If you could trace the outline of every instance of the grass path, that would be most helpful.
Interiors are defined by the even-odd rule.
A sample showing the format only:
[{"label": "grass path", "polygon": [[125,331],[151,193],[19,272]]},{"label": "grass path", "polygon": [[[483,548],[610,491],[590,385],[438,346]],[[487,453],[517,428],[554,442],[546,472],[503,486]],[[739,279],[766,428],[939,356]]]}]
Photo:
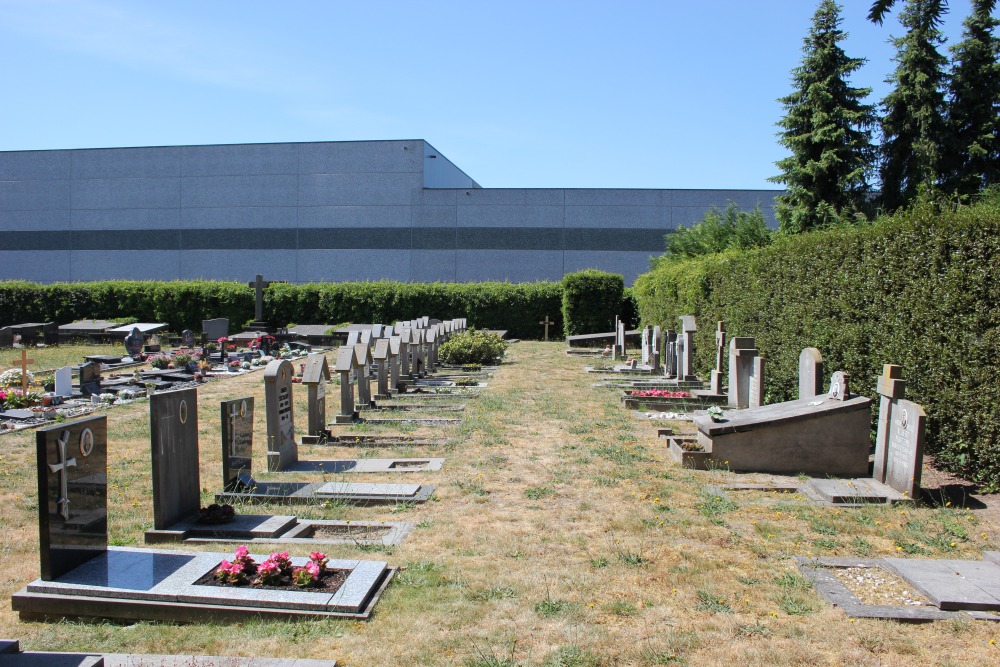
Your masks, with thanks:
[{"label": "grass path", "polygon": [[[449,436],[448,446],[360,452],[351,448],[304,448],[302,458],[373,456],[447,456],[443,472],[364,476],[364,481],[415,481],[437,485],[435,500],[419,506],[302,508],[301,514],[317,517],[416,522],[418,528],[402,545],[390,550],[362,550],[350,545],[327,550],[332,557],[383,559],[403,567],[368,622],[247,623],[226,626],[141,624],[21,623],[5,603],[0,609],[0,637],[20,638],[27,649],[159,652],[336,658],[346,665],[665,665],[935,664],[984,665],[1000,663],[1000,625],[964,621],[914,625],[848,620],[816,596],[794,569],[794,555],[978,557],[984,548],[996,548],[996,529],[966,511],[953,508],[836,510],[758,495],[719,497],[705,495],[705,484],[737,478],[727,471],[694,472],[672,465],[649,425],[631,419],[612,390],[592,388],[580,360],[564,356],[562,343],[520,343],[510,347],[507,361],[478,401],[470,402],[463,426],[412,431]],[[0,582],[6,597],[38,575],[33,435],[0,437],[0,530],[3,534]],[[147,405],[142,402],[109,411],[111,534],[115,544],[141,544],[142,531],[151,524]],[[257,397],[256,467],[263,468],[263,377],[257,373],[204,386],[199,393],[202,477],[206,500],[220,485],[218,401],[242,395]],[[296,422],[305,426],[304,391],[299,391]]]}]

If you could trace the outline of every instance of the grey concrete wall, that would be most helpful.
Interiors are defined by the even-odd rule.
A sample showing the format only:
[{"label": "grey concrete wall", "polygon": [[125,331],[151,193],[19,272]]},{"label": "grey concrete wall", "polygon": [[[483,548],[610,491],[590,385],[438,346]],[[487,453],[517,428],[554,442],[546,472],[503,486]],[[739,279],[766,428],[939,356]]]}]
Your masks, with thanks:
[{"label": "grey concrete wall", "polygon": [[247,280],[257,273],[292,282],[390,279],[408,281],[557,280],[571,270],[598,268],[623,274],[629,283],[648,268],[648,257],[662,253],[666,232],[699,220],[712,205],[723,207],[732,200],[746,210],[759,203],[773,227],[773,191],[558,189],[484,189],[425,141],[390,141],[164,147],[46,151],[0,152],[0,279],[24,279],[45,282],[120,278],[155,279],[197,278]]}]

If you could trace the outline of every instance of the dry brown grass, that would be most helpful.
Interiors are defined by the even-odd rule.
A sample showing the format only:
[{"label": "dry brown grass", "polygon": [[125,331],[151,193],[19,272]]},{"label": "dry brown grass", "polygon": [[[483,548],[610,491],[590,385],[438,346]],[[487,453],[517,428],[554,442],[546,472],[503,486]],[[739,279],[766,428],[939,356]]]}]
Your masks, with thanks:
[{"label": "dry brown grass", "polygon": [[[419,527],[404,543],[388,552],[364,552],[350,545],[329,549],[331,557],[379,558],[404,567],[368,622],[245,623],[241,625],[119,625],[21,623],[8,605],[0,609],[0,636],[17,637],[30,649],[159,652],[336,658],[346,665],[785,665],[1000,664],[999,630],[996,624],[945,622],[917,625],[849,620],[813,593],[796,573],[792,556],[902,554],[978,558],[983,549],[996,547],[996,527],[983,524],[974,513],[948,508],[834,510],[761,494],[708,496],[704,485],[737,479],[732,473],[685,471],[670,464],[650,425],[630,420],[613,391],[592,388],[579,360],[563,356],[561,343],[518,343],[479,400],[469,403],[463,426],[409,429],[408,434],[450,438],[448,445],[359,452],[356,448],[303,447],[302,458],[373,456],[447,456],[443,472],[366,475],[364,480],[435,483],[437,500],[419,506],[302,508],[300,513],[315,517],[415,521]],[[0,437],[0,527],[4,536],[0,583],[7,596],[38,575],[33,434]],[[138,544],[151,521],[147,404],[141,403],[109,410],[111,535],[116,544]],[[219,401],[247,394],[257,397],[256,468],[264,468],[262,374],[255,373],[206,385],[199,391],[202,481],[206,501],[220,487]],[[334,414],[337,389],[331,388],[328,413]],[[296,424],[306,425],[301,401]]]}]

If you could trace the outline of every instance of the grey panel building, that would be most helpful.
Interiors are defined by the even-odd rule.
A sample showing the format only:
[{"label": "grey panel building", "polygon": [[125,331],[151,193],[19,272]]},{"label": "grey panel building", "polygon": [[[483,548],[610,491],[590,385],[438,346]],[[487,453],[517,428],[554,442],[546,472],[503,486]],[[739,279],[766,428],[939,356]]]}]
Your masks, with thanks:
[{"label": "grey panel building", "polygon": [[679,225],[691,225],[713,205],[723,207],[731,200],[746,210],[760,204],[770,224],[774,226],[773,203],[780,190],[484,189],[424,140],[188,146],[0,152],[0,279],[23,279],[42,282],[112,279],[250,279],[258,272],[271,279],[295,282],[393,279],[403,281],[559,280],[564,273],[592,267],[623,274],[628,284],[648,268],[648,257],[662,253],[664,235]]}]

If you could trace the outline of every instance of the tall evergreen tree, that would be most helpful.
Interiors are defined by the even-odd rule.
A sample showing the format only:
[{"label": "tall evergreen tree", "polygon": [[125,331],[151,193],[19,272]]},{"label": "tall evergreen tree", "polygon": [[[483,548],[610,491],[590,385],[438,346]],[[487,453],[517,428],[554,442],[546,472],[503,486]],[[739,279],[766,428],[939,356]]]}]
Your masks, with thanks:
[{"label": "tall evergreen tree", "polygon": [[780,99],[787,113],[780,122],[780,143],[793,153],[776,163],[782,173],[769,179],[787,185],[787,194],[777,197],[776,214],[782,231],[794,233],[830,224],[860,209],[868,189],[867,177],[872,159],[870,128],[875,124],[874,107],[863,102],[871,92],[871,88],[853,88],[848,83],[849,76],[863,65],[864,59],[847,57],[838,44],[848,36],[840,28],[840,7],[832,0],[822,0],[815,14],[809,34],[804,40],[802,64],[791,72],[795,92]]},{"label": "tall evergreen tree", "polygon": [[963,194],[975,194],[988,185],[1000,183],[1000,38],[993,34],[1000,21],[992,16],[997,0],[972,0],[972,11],[964,22],[963,40],[951,48],[952,60],[947,118],[951,135],[948,143],[945,187],[947,191]]},{"label": "tall evergreen tree", "polygon": [[904,36],[892,40],[897,49],[895,72],[886,81],[896,86],[883,100],[881,159],[879,172],[882,192],[881,205],[891,211],[913,200],[921,186],[931,188],[937,185],[943,144],[947,141],[944,114],[944,68],[947,60],[936,49],[944,42],[939,27],[946,10],[943,0],[907,0],[899,18],[901,24],[907,31]]}]

